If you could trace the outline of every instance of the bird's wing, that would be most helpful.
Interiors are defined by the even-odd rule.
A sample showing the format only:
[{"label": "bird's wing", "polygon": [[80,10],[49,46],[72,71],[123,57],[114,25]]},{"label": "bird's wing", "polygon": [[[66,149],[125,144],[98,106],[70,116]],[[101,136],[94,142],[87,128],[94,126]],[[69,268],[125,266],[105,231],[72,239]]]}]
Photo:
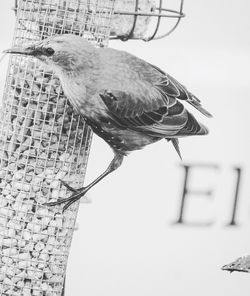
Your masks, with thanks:
[{"label": "bird's wing", "polygon": [[179,137],[198,134],[205,134],[208,132],[206,128],[197,121],[192,114],[188,112],[172,93],[162,92],[154,88],[155,91],[150,93],[145,92],[144,98],[141,93],[116,90],[105,90],[99,93],[99,95],[106,106],[108,115],[115,123],[124,128],[128,128],[142,132],[155,137],[163,137],[168,138]]},{"label": "bird's wing", "polygon": [[[155,70],[160,75],[157,77],[157,81],[153,82],[156,87],[162,92],[177,99],[182,100],[187,102],[197,109],[198,110],[204,115],[208,117],[212,117],[212,116],[203,106],[202,108],[201,102],[197,97],[187,90],[185,86],[184,86],[175,79],[168,74],[163,71],[159,68],[151,64],[148,64],[148,66]],[[153,80],[148,77],[151,81],[152,83],[152,81]],[[145,78],[147,79],[147,74]]]}]

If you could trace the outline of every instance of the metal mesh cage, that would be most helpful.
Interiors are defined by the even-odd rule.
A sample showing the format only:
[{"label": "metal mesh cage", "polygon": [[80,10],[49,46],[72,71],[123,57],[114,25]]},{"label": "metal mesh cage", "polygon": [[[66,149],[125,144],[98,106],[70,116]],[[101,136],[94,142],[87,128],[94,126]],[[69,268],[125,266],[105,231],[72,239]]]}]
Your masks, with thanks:
[{"label": "metal mesh cage", "polygon": [[[131,39],[141,39],[145,41],[149,41],[155,39],[159,39],[167,36],[175,30],[181,19],[185,16],[183,12],[183,4],[184,0],[116,0],[115,2],[113,19],[111,23],[111,35],[110,39],[120,39],[124,41]],[[96,30],[96,24],[98,27],[98,19],[90,17],[93,12],[97,13],[99,8],[102,9],[102,7],[91,1],[85,0],[85,6],[81,6],[80,3],[84,1],[80,0],[74,0],[79,4],[72,7],[68,6],[67,1],[62,2],[62,11],[58,12],[55,7],[50,7],[48,11],[45,7],[40,10],[41,16],[37,24],[40,29],[39,36],[41,32],[44,37],[49,36],[52,30],[58,34],[72,32],[70,33],[81,34],[83,25],[86,26],[86,20],[84,23],[82,18],[89,18],[88,22],[91,23],[90,38],[95,38],[94,33]],[[64,15],[65,13],[65,8],[67,8],[67,14],[70,13],[74,19],[74,24],[72,28],[71,21],[65,21]],[[48,17],[44,23],[43,15],[44,11],[51,15]],[[36,11],[37,7],[31,8],[30,6],[30,10]],[[17,10],[18,4],[16,0],[15,10]],[[55,22],[54,15],[58,15]]]},{"label": "metal mesh cage", "polygon": [[121,39],[122,41],[126,41],[130,39],[141,39],[145,41],[149,41],[163,38],[169,35],[176,29],[181,19],[185,16],[183,12],[183,4],[184,0],[136,0],[118,1],[115,2],[114,13],[114,17],[111,26],[111,39]]},{"label": "metal mesh cage", "polygon": [[[10,60],[0,115],[0,250],[1,254],[0,263],[0,295],[22,295],[27,296],[40,295],[61,296],[69,251],[79,203],[73,205],[63,214],[60,206],[54,207],[45,206],[44,203],[58,200],[66,197],[67,191],[60,183],[61,178],[76,188],[82,186],[87,162],[91,137],[91,132],[82,119],[74,113],[63,93],[59,80],[52,71],[32,58],[20,56],[13,56]],[[91,12],[89,8],[90,1],[84,0],[18,0],[16,28],[13,45],[18,46],[29,41],[39,40],[58,32],[58,23],[62,24],[60,34],[66,27],[68,32],[75,33],[89,39],[97,45],[106,46],[108,42],[111,18],[113,10],[114,0],[91,0]]]}]

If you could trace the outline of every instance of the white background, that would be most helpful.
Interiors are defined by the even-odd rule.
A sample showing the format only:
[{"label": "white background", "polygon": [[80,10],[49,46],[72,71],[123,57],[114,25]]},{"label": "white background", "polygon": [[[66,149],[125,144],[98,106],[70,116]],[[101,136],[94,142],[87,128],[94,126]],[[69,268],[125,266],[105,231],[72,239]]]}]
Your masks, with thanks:
[{"label": "white background", "polygon": [[[210,135],[206,137],[197,137],[180,140],[184,163],[205,163],[219,165],[218,171],[201,170],[192,176],[192,189],[201,189],[214,188],[213,199],[190,197],[185,216],[187,222],[213,220],[213,224],[209,226],[174,225],[173,221],[177,220],[183,183],[183,170],[172,146],[163,141],[131,154],[120,169],[94,188],[89,195],[92,200],[92,204],[82,204],[79,212],[78,221],[79,229],[75,234],[72,245],[67,274],[67,284],[66,295],[74,296],[79,295],[98,296],[105,295],[134,296],[169,295],[174,296],[249,295],[249,275],[240,273],[229,274],[220,270],[221,266],[244,254],[250,253],[250,238],[249,234],[250,218],[250,178],[249,155],[250,148],[249,133],[250,120],[249,116],[250,104],[250,40],[249,36],[250,22],[250,0],[208,0],[185,0],[184,10],[187,15],[178,28],[169,38],[149,43],[137,42],[111,42],[110,46],[131,52],[162,68],[184,84],[201,99],[205,107],[214,115],[214,119],[207,119],[193,111],[196,116],[210,128]],[[90,181],[105,169],[112,157],[112,153],[106,143],[94,136],[86,183]],[[11,9],[12,1],[2,1],[0,15],[0,51],[10,47],[13,34],[15,18]],[[235,181],[234,165],[243,168],[237,216],[238,227],[226,227],[232,211]],[[0,82],[2,91],[6,73],[7,59],[1,65]]]}]

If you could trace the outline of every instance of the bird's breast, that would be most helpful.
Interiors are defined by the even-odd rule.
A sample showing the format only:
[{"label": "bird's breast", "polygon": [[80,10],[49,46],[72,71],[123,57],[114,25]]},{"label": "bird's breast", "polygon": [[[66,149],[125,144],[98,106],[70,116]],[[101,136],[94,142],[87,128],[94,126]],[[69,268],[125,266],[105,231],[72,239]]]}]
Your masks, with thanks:
[{"label": "bird's breast", "polygon": [[88,90],[88,86],[84,83],[84,78],[83,80],[79,80],[72,78],[65,76],[67,77],[62,77],[61,80],[62,87],[66,96],[69,100],[72,105],[81,116],[90,118],[94,118],[100,113],[103,108],[98,99],[97,96],[90,94]]},{"label": "bird's breast", "polygon": [[71,79],[64,77],[61,80],[62,87],[66,96],[70,101],[73,106],[77,109],[83,104],[86,102],[86,89],[85,85],[81,85],[72,79]]},{"label": "bird's breast", "polygon": [[89,119],[86,119],[87,124],[91,126],[93,132],[105,140],[109,146],[117,152],[126,155],[132,151],[141,149],[147,145],[155,142],[161,139],[160,138],[154,137],[149,136],[137,131],[126,128],[118,127],[112,120],[107,118],[104,119],[99,117],[98,121],[94,121]]}]

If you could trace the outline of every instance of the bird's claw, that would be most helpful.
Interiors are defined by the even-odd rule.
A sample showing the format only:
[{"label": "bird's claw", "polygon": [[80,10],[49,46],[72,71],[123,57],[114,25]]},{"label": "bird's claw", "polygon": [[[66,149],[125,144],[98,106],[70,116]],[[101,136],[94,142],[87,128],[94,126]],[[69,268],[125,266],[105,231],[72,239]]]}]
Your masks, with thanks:
[{"label": "bird's claw", "polygon": [[[45,206],[55,206],[60,204],[65,203],[65,200],[60,200],[60,202],[50,202],[42,204]],[[63,207],[62,212],[63,214],[67,208],[68,209],[69,206],[77,200],[73,200],[75,201],[71,201],[67,202]]]},{"label": "bird's claw", "polygon": [[59,201],[45,203],[42,205],[47,206],[53,206],[60,205],[65,203],[65,205],[63,207],[62,213],[63,212],[67,209],[68,209],[68,207],[81,198],[81,195],[79,194],[75,194],[77,195],[73,195],[68,198],[57,200]]},{"label": "bird's claw", "polygon": [[78,189],[76,189],[67,184],[66,182],[61,179],[59,179],[59,180],[64,187],[65,187],[72,192],[76,193],[80,190]]},{"label": "bird's claw", "polygon": [[63,212],[71,205],[79,199],[86,193],[85,188],[74,189],[74,188],[69,185],[64,181],[60,179],[61,182],[63,186],[64,186],[69,190],[74,193],[74,194],[67,198],[61,199],[57,201],[53,202],[49,202],[42,204],[45,206],[53,206],[60,205],[66,203],[64,204],[62,213]]}]

